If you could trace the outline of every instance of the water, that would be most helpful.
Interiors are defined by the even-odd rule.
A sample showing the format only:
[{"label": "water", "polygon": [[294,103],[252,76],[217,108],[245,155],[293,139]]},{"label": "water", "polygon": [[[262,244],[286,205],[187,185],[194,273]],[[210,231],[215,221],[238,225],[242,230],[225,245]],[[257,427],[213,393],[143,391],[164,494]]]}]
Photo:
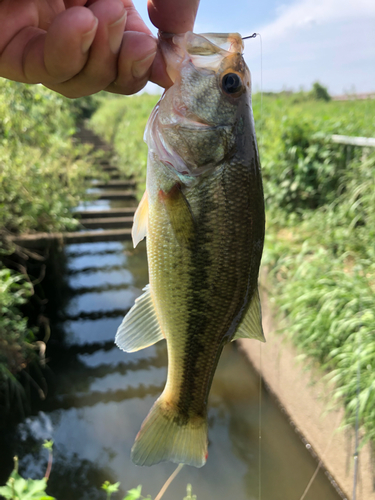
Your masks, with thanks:
[{"label": "water", "polygon": [[[54,459],[47,492],[61,500],[104,500],[106,494],[99,488],[105,480],[121,482],[120,493],[111,497],[115,500],[123,498],[127,490],[143,484],[142,493],[154,498],[176,466],[167,462],[150,467],[137,467],[130,460],[130,450],[141,423],[163,388],[166,379],[167,355],[164,341],[137,353],[127,354],[119,350],[113,343],[115,332],[125,313],[148,282],[145,246],[143,242],[134,250],[130,241],[70,245],[50,255],[44,287],[49,298],[48,315],[51,320],[52,336],[48,343],[48,367],[45,374],[49,393],[44,401],[34,400],[31,414],[20,423],[1,431],[0,479],[4,483],[12,468],[12,457],[17,454],[20,460],[20,473],[26,477],[40,478],[45,474],[48,453],[41,446],[45,439],[54,439]],[[213,383],[209,401],[209,459],[202,469],[184,467],[163,498],[167,500],[182,500],[186,493],[186,483],[191,483],[198,500],[259,500],[258,424],[259,378],[242,354],[231,344],[224,349]],[[261,474],[262,500],[299,500],[317,465],[271,396],[262,388],[262,443]],[[340,498],[321,470],[305,500],[336,500]]]}]

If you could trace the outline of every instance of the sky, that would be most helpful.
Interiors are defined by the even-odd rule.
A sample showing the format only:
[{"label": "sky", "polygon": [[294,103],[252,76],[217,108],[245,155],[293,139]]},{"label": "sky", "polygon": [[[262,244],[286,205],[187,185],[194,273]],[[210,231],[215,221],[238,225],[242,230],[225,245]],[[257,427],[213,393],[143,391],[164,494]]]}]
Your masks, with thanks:
[{"label": "sky", "polygon": [[[245,36],[255,32],[260,33],[262,40],[262,62],[261,58],[261,43],[259,37],[245,41],[245,58],[252,74],[253,89],[260,90],[261,84],[264,91],[272,91],[310,89],[313,82],[318,81],[328,88],[331,95],[350,93],[375,92],[375,0],[226,0],[201,0],[194,31],[198,33],[211,32],[238,32]],[[148,20],[146,5],[146,0],[135,0],[134,5],[156,35],[156,30]]]}]

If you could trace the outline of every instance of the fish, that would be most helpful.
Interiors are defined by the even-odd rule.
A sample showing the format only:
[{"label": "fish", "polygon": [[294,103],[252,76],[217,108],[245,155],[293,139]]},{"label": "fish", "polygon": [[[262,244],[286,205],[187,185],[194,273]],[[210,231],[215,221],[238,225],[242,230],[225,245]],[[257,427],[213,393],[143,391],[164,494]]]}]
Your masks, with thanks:
[{"label": "fish", "polygon": [[149,284],[125,317],[116,334],[115,341],[118,347],[127,352],[135,352],[166,338],[168,357],[168,368],[165,388],[145,419],[132,447],[131,458],[135,464],[148,466],[164,461],[168,461],[201,467],[206,463],[208,452],[207,400],[215,371],[224,345],[238,338],[251,338],[264,342],[258,286],[258,277],[264,239],[265,225],[264,201],[260,164],[251,105],[251,86],[250,73],[243,57],[243,41],[238,33],[201,35],[188,32],[184,34],[159,34],[159,44],[173,85],[166,90],[151,114],[146,127],[145,138],[148,148],[146,191],[135,213],[132,234],[134,246],[146,237],[149,272]]}]

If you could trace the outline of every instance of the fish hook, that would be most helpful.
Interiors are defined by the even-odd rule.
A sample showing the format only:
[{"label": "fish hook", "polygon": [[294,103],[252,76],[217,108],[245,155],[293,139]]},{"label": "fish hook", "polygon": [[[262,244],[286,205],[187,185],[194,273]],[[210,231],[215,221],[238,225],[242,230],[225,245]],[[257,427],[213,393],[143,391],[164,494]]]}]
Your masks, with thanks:
[{"label": "fish hook", "polygon": [[242,37],[242,40],[254,38],[260,34],[256,33],[253,33],[253,34],[248,36]]}]

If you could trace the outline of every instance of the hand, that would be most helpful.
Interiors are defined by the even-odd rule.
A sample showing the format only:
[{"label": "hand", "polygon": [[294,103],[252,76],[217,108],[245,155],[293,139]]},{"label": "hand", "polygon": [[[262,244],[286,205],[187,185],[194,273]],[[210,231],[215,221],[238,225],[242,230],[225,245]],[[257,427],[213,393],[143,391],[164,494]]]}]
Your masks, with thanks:
[{"label": "hand", "polygon": [[[129,0],[0,0],[0,76],[16,81],[28,83],[40,83],[68,97],[79,97],[92,94],[103,89],[120,94],[131,94],[137,92],[150,80],[166,88],[171,83],[166,73],[163,60],[157,46],[157,42]],[[150,18],[156,27],[164,31],[179,33],[192,30],[199,0],[148,0]]]}]

